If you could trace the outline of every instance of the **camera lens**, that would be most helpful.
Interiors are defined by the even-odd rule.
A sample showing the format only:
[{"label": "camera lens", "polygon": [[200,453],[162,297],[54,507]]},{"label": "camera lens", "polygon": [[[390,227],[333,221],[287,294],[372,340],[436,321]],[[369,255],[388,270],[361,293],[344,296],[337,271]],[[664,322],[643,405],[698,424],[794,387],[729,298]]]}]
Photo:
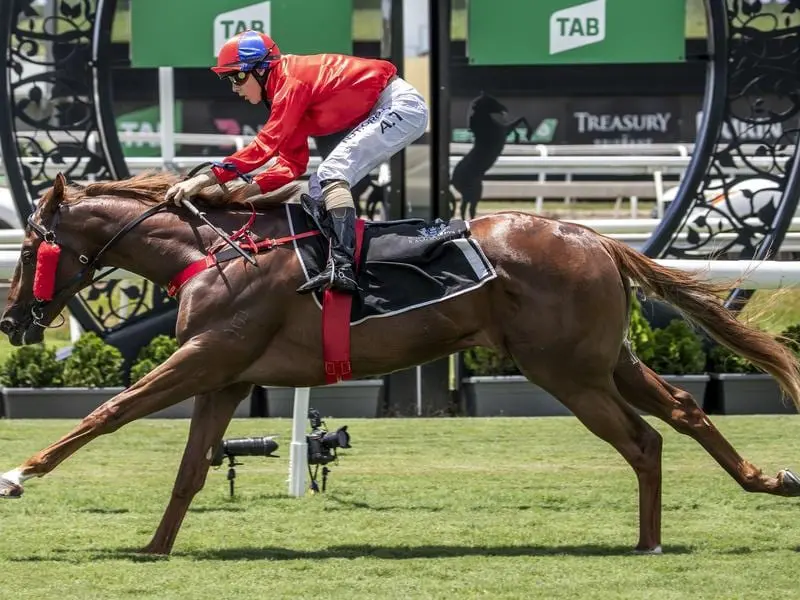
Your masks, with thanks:
[{"label": "camera lens", "polygon": [[229,455],[250,456],[268,456],[278,449],[278,444],[271,437],[254,437],[252,438],[243,438],[226,440],[222,443],[224,453]]},{"label": "camera lens", "polygon": [[349,448],[351,447],[349,443],[350,439],[350,435],[347,431],[347,426],[343,426],[335,432],[327,433],[323,436],[322,444],[328,448]]}]

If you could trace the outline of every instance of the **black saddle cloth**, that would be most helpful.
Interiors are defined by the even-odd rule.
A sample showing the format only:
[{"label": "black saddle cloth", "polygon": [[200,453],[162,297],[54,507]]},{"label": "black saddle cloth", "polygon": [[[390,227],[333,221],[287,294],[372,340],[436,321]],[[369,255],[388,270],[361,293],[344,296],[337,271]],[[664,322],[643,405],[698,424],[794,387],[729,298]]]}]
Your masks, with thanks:
[{"label": "black saddle cloth", "polygon": [[[447,223],[438,219],[429,223],[419,218],[388,222],[366,221],[357,274],[358,284],[362,291],[359,297],[354,297],[351,313],[351,323],[355,324],[371,318],[388,316],[430,305],[476,289],[497,275],[477,242],[470,238],[469,226],[462,220],[454,219]],[[327,215],[320,204],[305,196],[303,205],[285,204],[292,235],[318,229],[327,232]],[[328,240],[322,234],[293,241],[294,247],[301,262],[307,281],[323,270],[328,257]],[[314,293],[317,303],[322,306],[322,293]]]}]

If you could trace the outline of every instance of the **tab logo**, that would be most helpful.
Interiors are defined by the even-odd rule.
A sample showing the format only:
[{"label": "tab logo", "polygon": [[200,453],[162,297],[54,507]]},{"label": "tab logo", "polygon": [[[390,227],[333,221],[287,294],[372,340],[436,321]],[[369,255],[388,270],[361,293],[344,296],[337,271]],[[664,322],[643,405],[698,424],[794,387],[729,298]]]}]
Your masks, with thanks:
[{"label": "tab logo", "polygon": [[556,54],[603,41],[605,37],[606,27],[606,0],[595,0],[554,12],[550,18],[550,55]]},{"label": "tab logo", "polygon": [[268,0],[220,14],[214,20],[213,26],[214,36],[214,56],[218,56],[220,50],[223,44],[231,37],[248,29],[259,31],[270,35],[271,13],[271,2]]}]

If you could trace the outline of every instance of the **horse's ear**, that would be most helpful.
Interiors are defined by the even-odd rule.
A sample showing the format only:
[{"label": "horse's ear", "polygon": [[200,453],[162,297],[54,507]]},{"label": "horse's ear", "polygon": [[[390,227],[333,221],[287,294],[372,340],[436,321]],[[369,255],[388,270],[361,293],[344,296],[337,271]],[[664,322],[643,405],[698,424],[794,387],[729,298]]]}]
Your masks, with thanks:
[{"label": "horse's ear", "polygon": [[67,184],[66,179],[60,171],[56,176],[52,189],[47,192],[42,198],[41,203],[40,212],[44,214],[52,214],[56,212],[60,204],[64,200]]},{"label": "horse's ear", "polygon": [[62,172],[58,172],[54,183],[53,190],[53,195],[54,199],[57,203],[61,203],[64,198],[65,193],[67,185],[66,179]]}]

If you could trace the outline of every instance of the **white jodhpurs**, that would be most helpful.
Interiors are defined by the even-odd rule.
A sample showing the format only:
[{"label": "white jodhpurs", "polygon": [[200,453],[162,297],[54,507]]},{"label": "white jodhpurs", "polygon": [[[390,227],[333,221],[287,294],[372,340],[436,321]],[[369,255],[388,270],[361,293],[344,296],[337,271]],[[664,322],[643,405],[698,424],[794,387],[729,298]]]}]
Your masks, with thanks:
[{"label": "white jodhpurs", "polygon": [[428,111],[424,99],[418,91],[403,79],[397,77],[382,92],[368,117],[340,142],[326,159],[319,166],[316,173],[319,182],[327,180],[344,180],[352,187],[375,168],[422,136],[428,124]]}]

